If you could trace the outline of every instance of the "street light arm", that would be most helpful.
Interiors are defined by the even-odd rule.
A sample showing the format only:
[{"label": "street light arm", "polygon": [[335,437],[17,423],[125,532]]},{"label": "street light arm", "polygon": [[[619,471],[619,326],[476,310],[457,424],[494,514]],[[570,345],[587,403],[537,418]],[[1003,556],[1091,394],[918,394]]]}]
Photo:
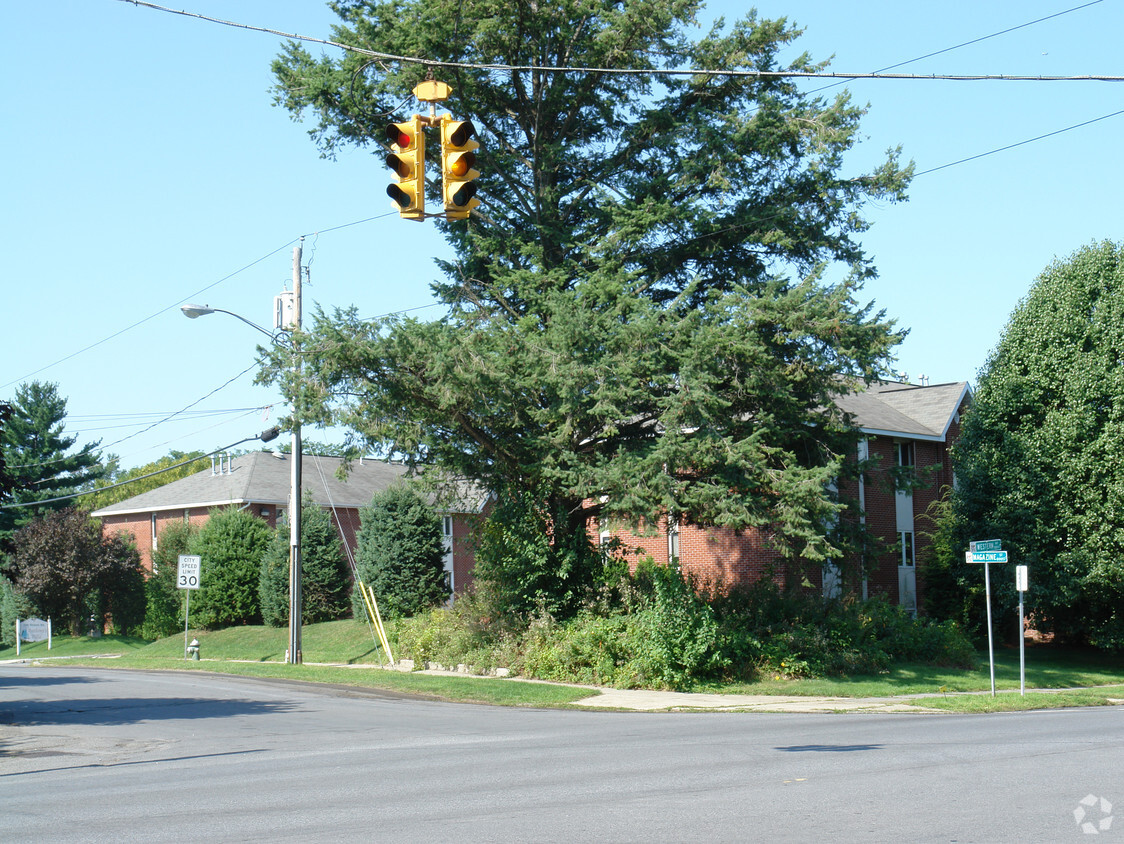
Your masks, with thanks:
[{"label": "street light arm", "polygon": [[232,316],[267,336],[274,342],[278,342],[287,332],[280,330],[272,332],[252,321],[234,312],[220,308],[214,308],[206,305],[186,304],[180,307],[186,317],[193,319],[213,313],[222,313]]}]

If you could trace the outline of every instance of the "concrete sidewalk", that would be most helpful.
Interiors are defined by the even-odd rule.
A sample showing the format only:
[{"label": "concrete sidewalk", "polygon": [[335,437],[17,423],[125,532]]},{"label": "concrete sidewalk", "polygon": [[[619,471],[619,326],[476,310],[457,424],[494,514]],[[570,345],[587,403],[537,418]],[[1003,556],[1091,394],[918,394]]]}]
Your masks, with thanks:
[{"label": "concrete sidewalk", "polygon": [[[583,686],[517,677],[511,677],[520,682],[544,683],[589,689],[591,696],[575,701],[573,705],[594,709],[649,711],[803,712],[810,713],[851,712],[948,713],[944,710],[924,706],[923,699],[929,695],[865,698],[697,693],[634,689],[629,690],[595,686]],[[453,676],[480,676],[428,664],[417,673]],[[394,667],[398,670],[413,670],[412,660],[402,660]]]},{"label": "concrete sidewalk", "polygon": [[604,688],[596,695],[576,701],[575,705],[591,708],[655,711],[799,712],[810,713],[853,712],[948,713],[944,710],[927,707],[918,699],[905,697],[863,698],[787,696],[722,694],[640,690],[624,690]]}]

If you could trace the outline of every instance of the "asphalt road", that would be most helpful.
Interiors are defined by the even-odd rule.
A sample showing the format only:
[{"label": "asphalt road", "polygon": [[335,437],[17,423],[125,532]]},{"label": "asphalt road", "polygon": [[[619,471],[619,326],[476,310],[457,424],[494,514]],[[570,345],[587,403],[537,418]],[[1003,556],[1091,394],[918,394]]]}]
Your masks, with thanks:
[{"label": "asphalt road", "polygon": [[[530,842],[826,841],[1045,842],[1124,839],[1124,710],[1119,707],[980,715],[882,714],[642,713],[510,709],[421,701],[399,696],[210,675],[0,665],[0,840],[6,842],[129,841],[332,841],[336,840]],[[1074,812],[1105,838],[1087,838]]]}]

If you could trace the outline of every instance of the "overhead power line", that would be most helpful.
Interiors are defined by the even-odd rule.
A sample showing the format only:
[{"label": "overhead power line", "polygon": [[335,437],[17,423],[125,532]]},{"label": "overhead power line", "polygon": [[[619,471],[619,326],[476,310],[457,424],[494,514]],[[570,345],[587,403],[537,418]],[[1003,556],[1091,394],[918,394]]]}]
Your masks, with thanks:
[{"label": "overhead power line", "polygon": [[1005,151],[1038,141],[1114,117],[1124,115],[1124,110],[1118,111],[1050,132],[1028,139],[964,158],[939,166],[916,172],[914,178]]},{"label": "overhead power line", "polygon": [[421,65],[428,68],[443,68],[524,73],[574,73],[628,76],[705,76],[729,78],[793,78],[855,80],[862,79],[880,79],[944,81],[1096,81],[1117,82],[1124,81],[1124,75],[1066,75],[964,74],[904,74],[877,72],[862,73],[779,70],[775,71],[692,68],[682,69],[639,69],[583,66],[515,65],[487,63],[454,62],[380,52],[335,41],[236,22],[138,0],[120,0],[134,5],[232,27],[265,33],[291,40],[319,44],[381,60]]},{"label": "overhead power line", "polygon": [[30,507],[72,499],[98,493],[123,486],[177,469],[200,460],[226,451],[240,444],[254,440],[261,440],[267,442],[275,438],[279,434],[279,430],[276,426],[256,436],[245,438],[231,444],[196,457],[190,458],[170,466],[127,480],[77,493],[45,499],[7,504],[0,504],[0,510]]}]

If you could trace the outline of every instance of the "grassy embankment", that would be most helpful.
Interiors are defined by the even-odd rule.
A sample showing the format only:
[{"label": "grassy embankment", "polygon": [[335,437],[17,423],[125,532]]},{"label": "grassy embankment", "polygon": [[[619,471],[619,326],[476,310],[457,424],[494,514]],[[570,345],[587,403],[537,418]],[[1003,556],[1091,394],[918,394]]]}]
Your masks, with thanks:
[{"label": "grassy embankment", "polygon": [[[559,706],[590,696],[589,689],[503,679],[376,670],[385,659],[372,641],[368,628],[351,620],[306,626],[302,634],[304,665],[284,665],[288,630],[254,626],[212,631],[190,631],[200,641],[202,661],[184,660],[184,637],[175,636],[152,643],[125,637],[55,637],[50,652],[45,641],[21,646],[22,658],[70,658],[93,664],[123,668],[198,670],[366,687],[456,701],[523,706]],[[1100,705],[1124,698],[1124,657],[1037,644],[1026,649],[1026,695],[1019,695],[1019,657],[1017,648],[1002,648],[996,653],[996,682],[1001,694],[992,699],[986,653],[974,671],[902,664],[881,675],[795,680],[762,677],[758,682],[700,686],[694,690],[734,694],[851,697],[884,697],[904,695],[926,695],[916,703],[961,712],[976,712]],[[15,648],[0,649],[0,660],[16,658]],[[92,660],[98,655],[114,655],[112,662]]]}]

